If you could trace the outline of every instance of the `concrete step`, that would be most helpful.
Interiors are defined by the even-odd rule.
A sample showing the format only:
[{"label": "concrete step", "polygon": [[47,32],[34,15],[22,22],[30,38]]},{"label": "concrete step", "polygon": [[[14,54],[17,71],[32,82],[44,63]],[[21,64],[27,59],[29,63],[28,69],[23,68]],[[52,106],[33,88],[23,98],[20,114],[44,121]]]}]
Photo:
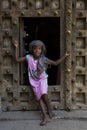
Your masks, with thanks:
[{"label": "concrete step", "polygon": [[[41,112],[39,111],[13,111],[9,112],[1,112],[0,115],[0,120],[40,120],[42,116]],[[59,111],[54,111],[54,112],[56,116],[54,119],[66,119],[69,120],[67,119],[72,120],[87,120],[87,110],[74,110],[69,112],[62,110],[57,110]]]}]

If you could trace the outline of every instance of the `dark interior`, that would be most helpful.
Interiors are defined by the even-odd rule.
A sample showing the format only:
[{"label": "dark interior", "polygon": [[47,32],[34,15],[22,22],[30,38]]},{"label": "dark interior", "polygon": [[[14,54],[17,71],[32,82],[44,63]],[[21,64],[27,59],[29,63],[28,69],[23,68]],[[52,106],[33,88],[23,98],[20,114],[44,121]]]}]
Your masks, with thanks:
[{"label": "dark interior", "polygon": [[[24,24],[24,28],[23,32],[24,31],[29,35],[25,35],[23,38],[23,42],[24,44],[25,45],[21,46],[22,48],[24,46],[25,52],[27,55],[29,48],[28,50],[29,46],[29,43],[33,40],[42,40],[46,46],[46,51],[47,49],[46,55],[49,59],[56,60],[60,57],[60,18],[58,17],[54,18],[49,17],[45,18],[39,17],[41,18],[37,18],[33,17],[35,18],[23,18],[19,21],[23,20]],[[49,75],[48,79],[48,83],[49,85],[53,85],[60,84],[60,66],[49,66],[47,70],[48,75]],[[27,75],[27,69],[26,69],[27,67],[26,62],[25,64],[21,70],[20,74],[23,75],[23,82],[21,78],[20,80],[20,84],[24,84],[24,85],[28,84]]]}]

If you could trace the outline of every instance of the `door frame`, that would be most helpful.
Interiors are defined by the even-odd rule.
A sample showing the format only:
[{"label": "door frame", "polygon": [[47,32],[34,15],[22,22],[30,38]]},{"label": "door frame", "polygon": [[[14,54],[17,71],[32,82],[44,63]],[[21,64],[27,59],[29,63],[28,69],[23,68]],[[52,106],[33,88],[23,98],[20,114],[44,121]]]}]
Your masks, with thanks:
[{"label": "door frame", "polygon": [[[66,50],[71,52],[72,33],[72,0],[71,1],[67,0],[65,0],[60,1],[61,8],[57,10],[51,10],[51,9],[47,7],[43,10],[41,9],[33,10],[32,7],[25,10],[18,9],[20,10],[15,9],[15,7],[9,8],[11,9],[4,10],[4,8],[0,11],[2,11],[1,20],[2,23],[3,21],[2,15],[4,17],[8,17],[12,18],[10,19],[12,24],[11,30],[7,32],[6,31],[0,32],[1,34],[1,43],[3,42],[3,35],[6,34],[11,36],[12,40],[12,41],[17,40],[19,41],[19,26],[20,28],[19,22],[19,18],[22,17],[60,17],[60,24],[61,30],[60,40],[61,48],[65,51],[61,51],[63,52],[67,51]],[[9,82],[7,86],[7,82],[4,82],[4,78],[2,83],[1,81],[0,83],[3,88],[4,85],[5,89],[3,93],[3,89],[2,91],[3,101],[2,105],[4,110],[30,110],[33,108],[39,109],[38,108],[38,104],[37,106],[35,100],[33,100],[33,95],[31,92],[31,91],[28,86],[25,86],[19,85],[19,64],[16,63],[13,54],[14,54],[13,49],[12,47],[11,50],[12,52],[7,55],[11,55],[13,59],[13,68],[4,68],[3,64],[1,64],[1,72],[2,72],[1,76],[2,78],[4,74],[12,74],[13,76],[13,83],[10,89],[9,86]],[[52,86],[54,87],[51,89],[53,92],[58,92],[63,91],[62,94],[60,103],[56,104],[54,102],[53,107],[53,108],[58,110],[59,109],[71,109],[71,103],[72,105],[71,98],[71,54],[66,60],[65,65],[64,65],[60,68],[64,67],[65,69],[63,73],[64,75],[64,77],[62,83],[63,89],[62,91],[61,86],[57,86],[59,87],[57,91],[56,86]],[[32,99],[31,105],[25,102],[25,104],[20,101],[23,100],[20,96],[21,94],[21,97],[24,91],[28,96],[29,93],[29,98]],[[3,44],[0,44],[0,45],[2,49],[2,60],[0,61],[4,61],[3,60],[4,55],[8,54],[5,52],[9,52],[9,49],[5,50],[2,45]],[[7,93],[12,94],[12,103],[9,104]],[[63,44],[65,47],[63,48]],[[52,93],[49,91],[50,94],[49,95]],[[63,105],[63,106],[60,105],[64,104]],[[50,85],[49,88],[51,87]],[[62,57],[62,53],[61,54]]]}]

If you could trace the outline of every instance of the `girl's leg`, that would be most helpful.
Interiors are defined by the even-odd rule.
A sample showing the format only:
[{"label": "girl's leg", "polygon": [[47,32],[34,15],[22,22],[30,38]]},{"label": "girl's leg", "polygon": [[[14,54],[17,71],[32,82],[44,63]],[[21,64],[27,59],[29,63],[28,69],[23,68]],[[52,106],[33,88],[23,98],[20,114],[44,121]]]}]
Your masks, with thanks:
[{"label": "girl's leg", "polygon": [[42,122],[41,121],[40,125],[45,125],[48,121],[49,123],[49,118],[47,114],[46,115],[45,105],[42,99],[42,97],[39,101],[40,105],[44,118]]},{"label": "girl's leg", "polygon": [[45,105],[42,99],[42,97],[39,101],[39,102],[41,109],[43,116],[46,117]]},{"label": "girl's leg", "polygon": [[54,117],[55,115],[52,111],[51,107],[48,97],[47,93],[46,95],[45,93],[42,97],[44,102],[46,105],[48,112],[50,118]]}]

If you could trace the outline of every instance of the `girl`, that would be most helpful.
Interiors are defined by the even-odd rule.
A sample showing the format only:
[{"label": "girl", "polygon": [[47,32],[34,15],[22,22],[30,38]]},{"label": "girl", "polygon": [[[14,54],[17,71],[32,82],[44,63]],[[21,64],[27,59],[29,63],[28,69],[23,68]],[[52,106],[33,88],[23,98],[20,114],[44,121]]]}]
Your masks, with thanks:
[{"label": "girl", "polygon": [[[48,97],[47,92],[48,87],[47,80],[48,74],[47,76],[46,71],[48,64],[54,65],[58,65],[59,64],[68,56],[70,55],[66,52],[66,54],[61,58],[55,61],[51,60],[44,56],[45,52],[46,51],[45,46],[43,42],[39,40],[36,40],[32,41],[29,45],[29,53],[31,54],[29,54],[24,57],[19,58],[18,55],[18,42],[16,41],[13,43],[15,47],[16,51],[15,56],[17,62],[21,62],[25,60],[27,61],[28,65],[28,71],[29,81],[32,87],[34,93],[38,102],[39,102],[43,115],[44,118],[43,119],[41,123],[39,124],[41,125],[45,125],[48,121],[49,123],[49,119],[53,117],[55,114],[52,112]],[[47,112],[46,113],[45,108],[47,108]]]}]

